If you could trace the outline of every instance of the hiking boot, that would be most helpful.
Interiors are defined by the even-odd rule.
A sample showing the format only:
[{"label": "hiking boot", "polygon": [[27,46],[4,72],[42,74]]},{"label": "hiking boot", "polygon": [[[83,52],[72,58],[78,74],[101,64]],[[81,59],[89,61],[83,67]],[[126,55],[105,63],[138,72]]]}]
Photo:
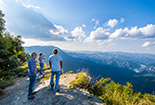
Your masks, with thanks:
[{"label": "hiking boot", "polygon": [[59,89],[55,92],[56,91],[52,92],[55,94],[55,93],[60,91],[60,89]]},{"label": "hiking boot", "polygon": [[36,97],[32,96],[27,99],[29,100],[34,99]]},{"label": "hiking boot", "polygon": [[54,84],[51,84],[51,88],[53,91],[54,85]]},{"label": "hiking boot", "polygon": [[59,89],[55,92],[59,92],[61,90]]}]

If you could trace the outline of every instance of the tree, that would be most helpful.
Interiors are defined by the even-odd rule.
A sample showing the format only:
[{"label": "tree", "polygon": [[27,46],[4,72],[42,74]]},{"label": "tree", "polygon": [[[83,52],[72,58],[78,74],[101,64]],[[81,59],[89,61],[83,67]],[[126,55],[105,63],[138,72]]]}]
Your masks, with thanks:
[{"label": "tree", "polygon": [[25,50],[22,46],[23,42],[24,43],[21,39],[21,36],[18,35],[16,36],[11,35],[10,33],[6,31],[4,25],[5,27],[5,20],[3,19],[4,15],[1,10],[0,12],[0,69],[1,71],[5,71],[19,66],[20,65],[21,65],[26,61],[28,60],[29,56],[26,52],[25,54]]}]

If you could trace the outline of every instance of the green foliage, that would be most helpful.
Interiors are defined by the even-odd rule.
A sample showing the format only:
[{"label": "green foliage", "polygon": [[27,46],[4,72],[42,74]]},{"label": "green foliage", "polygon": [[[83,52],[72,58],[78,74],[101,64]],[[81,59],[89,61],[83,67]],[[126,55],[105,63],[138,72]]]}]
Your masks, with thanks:
[{"label": "green foliage", "polygon": [[3,91],[0,87],[0,94],[3,94]]},{"label": "green foliage", "polygon": [[98,82],[96,79],[96,82],[93,86],[92,93],[97,96],[101,96],[105,91],[104,87],[102,86],[105,85],[108,81],[112,80],[109,78],[105,78],[104,80],[103,76]]},{"label": "green foliage", "polygon": [[45,70],[50,69],[50,66],[44,66],[43,70],[44,69]]},{"label": "green foliage", "polygon": [[43,79],[40,80],[42,81],[49,80],[51,76],[51,73],[47,73],[49,74],[43,75]]},{"label": "green foliage", "polygon": [[71,81],[69,85],[74,88],[74,87],[78,87],[83,88],[87,87],[88,80],[87,77],[86,73],[82,72],[80,73],[78,73],[75,80]]},{"label": "green foliage", "polygon": [[21,46],[23,42],[22,43],[21,38],[22,37],[18,36],[15,37],[7,33],[6,33],[2,36],[0,36],[0,69],[5,71],[6,69],[6,71],[13,68],[18,67],[18,66],[23,64],[24,62],[28,60],[30,56],[24,52],[24,48]]},{"label": "green foliage", "polygon": [[21,36],[14,36],[9,33],[5,30],[5,20],[3,19],[4,15],[1,10],[0,13],[0,93],[2,93],[2,89],[8,86],[13,84],[13,81],[15,77],[26,76],[27,74],[27,64],[25,63],[30,57],[30,55],[26,53],[24,47],[22,47],[23,42],[24,43],[21,39]]},{"label": "green foliage", "polygon": [[27,63],[24,63],[23,65],[16,68],[14,68],[8,71],[2,71],[0,74],[0,94],[3,94],[2,89],[3,89],[13,84],[14,82],[13,83],[14,79],[14,78],[19,77],[23,77],[27,75],[28,67],[27,68]]},{"label": "green foliage", "polygon": [[0,88],[3,89],[8,86],[12,85],[14,82],[13,83],[14,77],[8,77],[0,81]]},{"label": "green foliage", "polygon": [[[98,97],[101,98],[103,101],[104,99],[104,102],[110,105],[114,105],[112,104],[119,105],[154,105],[155,103],[155,96],[150,94],[144,95],[139,92],[135,92],[132,88],[132,84],[131,84],[127,82],[127,84],[125,85],[121,85],[117,83],[117,85],[115,82],[111,81],[112,82],[104,86],[105,91],[102,96]],[[146,103],[147,102],[149,103]]]},{"label": "green foliage", "polygon": [[1,26],[0,31],[0,70],[3,71],[7,71],[13,68],[15,68],[22,64],[30,58],[29,54],[25,53],[24,48],[22,46],[23,42],[24,43],[21,39],[21,36],[17,35],[19,36],[14,36],[9,33],[3,30],[5,29],[4,26],[5,20],[4,22],[3,16],[4,16],[0,10],[0,28]]},{"label": "green foliage", "polygon": [[[70,82],[70,85],[75,88],[76,87],[80,87],[86,90],[92,94],[96,96],[104,101],[104,104],[111,105],[155,105],[155,96],[150,94],[144,94],[144,95],[139,92],[134,91],[132,88],[132,84],[128,82],[127,83],[126,85],[121,85],[118,83],[116,83],[109,78],[102,78],[98,81],[93,82],[93,80],[90,80],[88,76],[84,73],[79,75],[78,75],[76,79]],[[108,83],[106,83],[110,81],[112,82]],[[82,86],[81,84],[82,82]]]},{"label": "green foliage", "polygon": [[71,71],[69,71],[64,74],[73,74],[75,72]]},{"label": "green foliage", "polygon": [[5,22],[4,18],[3,20],[4,15],[0,9],[0,33],[3,33],[1,32],[5,30],[4,26]]}]

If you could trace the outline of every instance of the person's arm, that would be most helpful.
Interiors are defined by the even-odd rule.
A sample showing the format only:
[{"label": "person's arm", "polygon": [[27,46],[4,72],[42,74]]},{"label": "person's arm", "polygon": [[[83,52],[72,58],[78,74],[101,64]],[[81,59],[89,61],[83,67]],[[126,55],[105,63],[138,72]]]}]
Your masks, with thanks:
[{"label": "person's arm", "polygon": [[63,73],[62,68],[62,59],[60,62],[61,74]]},{"label": "person's arm", "polygon": [[28,68],[31,72],[31,63],[32,62],[28,61]]},{"label": "person's arm", "polygon": [[46,56],[42,55],[42,59],[45,59],[45,57]]},{"label": "person's arm", "polygon": [[52,64],[51,66],[51,61],[49,61],[50,68],[51,70]]}]

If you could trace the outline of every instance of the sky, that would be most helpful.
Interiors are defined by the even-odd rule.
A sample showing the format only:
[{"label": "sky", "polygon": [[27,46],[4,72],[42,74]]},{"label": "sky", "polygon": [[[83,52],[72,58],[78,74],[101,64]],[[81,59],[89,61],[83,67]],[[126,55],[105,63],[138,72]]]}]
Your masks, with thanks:
[{"label": "sky", "polygon": [[0,0],[0,8],[5,15],[6,24],[5,26],[8,32],[15,35],[22,35],[22,40],[26,43],[22,46],[32,46],[36,45],[47,46],[56,46],[62,49],[72,51],[103,51],[101,52],[110,51],[116,51],[136,53],[148,53],[155,54],[155,0]]}]

